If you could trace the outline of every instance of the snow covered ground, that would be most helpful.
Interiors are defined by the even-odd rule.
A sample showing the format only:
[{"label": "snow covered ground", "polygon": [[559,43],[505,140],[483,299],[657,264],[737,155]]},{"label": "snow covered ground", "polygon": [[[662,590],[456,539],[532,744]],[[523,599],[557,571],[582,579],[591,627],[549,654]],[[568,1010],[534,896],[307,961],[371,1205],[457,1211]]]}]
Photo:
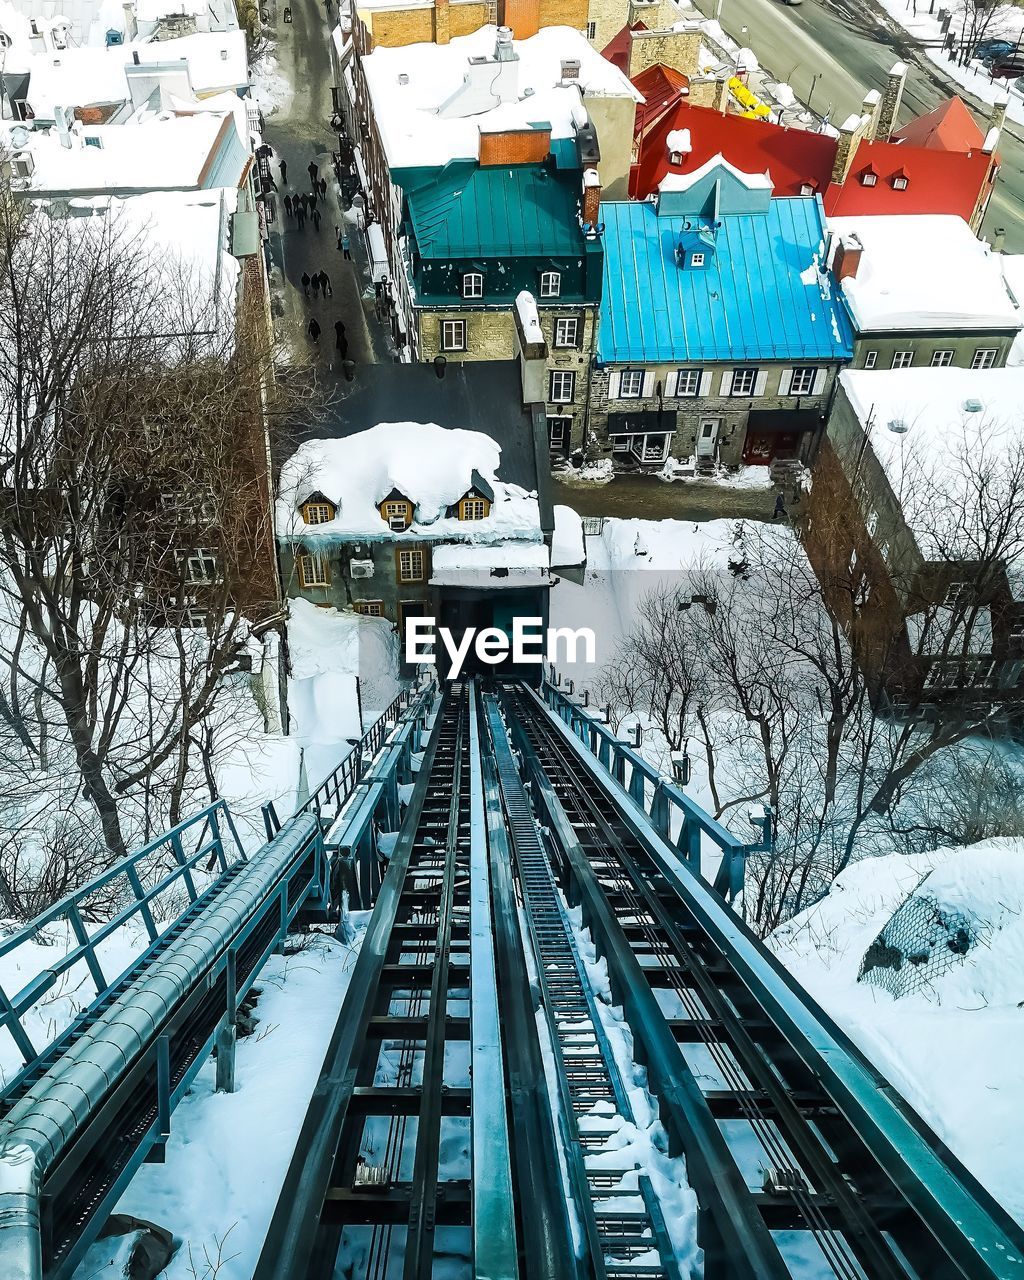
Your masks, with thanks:
[{"label": "snow covered ground", "polygon": [[[1024,840],[999,839],[967,847],[910,856],[893,855],[866,859],[843,871],[824,900],[779,928],[767,941],[770,948],[1006,1209],[1024,1224],[1024,998]],[[895,999],[878,985],[856,980],[866,951],[900,905],[918,886],[946,912],[966,917],[979,940],[921,993]]]},{"label": "snow covered ground", "polygon": [[[350,947],[318,933],[296,955],[272,957],[258,982],[263,992],[254,1011],[259,1022],[253,1035],[238,1042],[235,1093],[215,1092],[215,1063],[211,1060],[202,1069],[188,1095],[173,1114],[165,1164],[144,1164],[120,1201],[117,1211],[154,1222],[173,1232],[180,1244],[163,1277],[179,1280],[251,1280],[301,1123],[316,1082],[357,955],[362,932]],[[75,1273],[76,1280],[118,1275],[112,1263],[118,1242],[104,1239],[93,1246]]]}]

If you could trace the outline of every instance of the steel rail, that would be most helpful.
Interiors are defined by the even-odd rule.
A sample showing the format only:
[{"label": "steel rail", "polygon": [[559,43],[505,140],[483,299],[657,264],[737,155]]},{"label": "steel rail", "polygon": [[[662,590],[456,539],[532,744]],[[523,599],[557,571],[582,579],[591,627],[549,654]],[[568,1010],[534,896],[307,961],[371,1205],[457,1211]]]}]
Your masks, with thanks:
[{"label": "steel rail", "polygon": [[882,1077],[786,973],[750,931],[707,885],[691,872],[655,828],[647,814],[583,748],[576,737],[530,690],[520,689],[518,699],[533,708],[533,717],[564,749],[648,861],[648,874],[661,882],[683,920],[719,959],[718,981],[730,981],[730,998],[740,1012],[745,1005],[758,1011],[780,1043],[826,1093],[843,1119],[852,1149],[862,1157],[843,1153],[847,1169],[864,1176],[874,1170],[911,1213],[917,1225],[912,1237],[903,1236],[898,1245],[911,1260],[931,1276],[1002,1278],[1017,1275],[1024,1262],[1024,1235]]}]

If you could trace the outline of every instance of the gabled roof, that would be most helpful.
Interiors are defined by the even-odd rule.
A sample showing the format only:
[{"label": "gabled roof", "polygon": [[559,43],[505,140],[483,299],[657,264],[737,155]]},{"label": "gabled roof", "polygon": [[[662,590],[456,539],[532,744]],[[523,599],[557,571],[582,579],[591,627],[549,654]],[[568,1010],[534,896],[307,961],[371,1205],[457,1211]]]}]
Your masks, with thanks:
[{"label": "gabled roof", "polygon": [[502,255],[526,257],[580,254],[584,243],[576,212],[580,189],[580,171],[560,171],[544,165],[481,168],[474,162],[451,162],[441,173],[426,171],[421,185],[412,189],[403,181],[410,217],[422,259]]},{"label": "gabled roof", "polygon": [[893,139],[912,146],[947,152],[964,152],[980,149],[984,144],[984,134],[965,104],[959,97],[954,95],[934,110],[911,121],[892,135]]},{"label": "gabled roof", "polygon": [[632,31],[645,31],[649,29],[641,19],[630,24],[626,24],[601,52],[601,56],[625,73],[628,71]]},{"label": "gabled roof", "polygon": [[[860,143],[848,178],[842,186],[832,184],[824,194],[825,211],[829,216],[863,214],[913,214],[954,215],[969,223],[990,176],[994,157],[979,150],[969,153],[942,151],[903,143],[878,141]],[[863,187],[859,176],[868,168],[877,175],[874,187]],[[901,190],[894,188],[893,179],[899,176],[907,178],[907,187]]]},{"label": "gabled roof", "polygon": [[638,136],[655,125],[660,118],[676,104],[684,99],[688,89],[688,77],[672,68],[659,64],[654,64],[631,79],[633,84],[645,101],[637,105],[633,132]]},{"label": "gabled roof", "polygon": [[699,271],[678,266],[674,251],[685,219],[658,214],[650,202],[609,202],[603,205],[605,272],[597,355],[603,363],[636,363],[779,359],[832,360],[851,356],[852,334],[843,305],[816,270],[824,238],[824,221],[817,197],[772,199],[766,213],[724,215],[717,233],[714,260]]}]

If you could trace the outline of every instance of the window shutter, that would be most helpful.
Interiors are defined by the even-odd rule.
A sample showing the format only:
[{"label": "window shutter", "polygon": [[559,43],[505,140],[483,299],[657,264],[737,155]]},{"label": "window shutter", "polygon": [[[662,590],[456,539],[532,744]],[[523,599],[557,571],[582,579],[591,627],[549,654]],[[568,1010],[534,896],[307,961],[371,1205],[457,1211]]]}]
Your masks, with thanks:
[{"label": "window shutter", "polygon": [[828,370],[825,368],[820,368],[816,371],[812,390],[812,394],[816,396],[820,395],[824,392],[828,376]]},{"label": "window shutter", "polygon": [[642,390],[642,397],[649,398],[653,396],[655,390],[656,376],[653,370],[644,371]]},{"label": "window shutter", "polygon": [[732,390],[733,376],[733,371],[725,371],[722,375],[720,387],[720,396],[729,396]]},{"label": "window shutter", "polygon": [[712,393],[713,375],[711,371],[707,370],[701,373],[699,392],[700,396],[705,397]]},{"label": "window shutter", "polygon": [[613,400],[619,398],[619,393],[621,378],[621,373],[617,371],[612,371],[609,375],[609,382],[608,397]]},{"label": "window shutter", "polygon": [[760,371],[757,375],[753,395],[756,396],[763,396],[766,388],[767,380],[767,371]]},{"label": "window shutter", "polygon": [[779,389],[779,397],[787,397],[790,393],[794,372],[792,368],[785,368],[781,371]]},{"label": "window shutter", "polygon": [[666,376],[664,393],[666,398],[671,398],[676,396],[677,391],[678,375],[678,371],[673,371]]}]

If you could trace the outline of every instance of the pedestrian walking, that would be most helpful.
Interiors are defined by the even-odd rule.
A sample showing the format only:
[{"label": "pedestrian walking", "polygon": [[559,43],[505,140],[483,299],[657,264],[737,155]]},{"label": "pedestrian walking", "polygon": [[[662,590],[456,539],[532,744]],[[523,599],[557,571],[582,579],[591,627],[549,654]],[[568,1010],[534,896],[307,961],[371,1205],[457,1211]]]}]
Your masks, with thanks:
[{"label": "pedestrian walking", "polygon": [[287,163],[284,159],[280,159],[279,166],[282,185],[287,185]]},{"label": "pedestrian walking", "polygon": [[311,317],[307,327],[307,333],[314,343],[318,343],[320,337],[321,329],[315,317]]},{"label": "pedestrian walking", "polygon": [[348,341],[343,329],[339,332],[336,325],[336,348],[340,360],[344,360],[347,356],[348,345]]},{"label": "pedestrian walking", "polygon": [[286,6],[283,11],[283,20],[286,25],[292,23],[292,11],[290,7]]},{"label": "pedestrian walking", "polygon": [[318,181],[318,187],[321,200],[326,200],[327,188],[327,184],[326,179],[321,177]]},{"label": "pedestrian walking", "polygon": [[785,506],[784,492],[779,492],[776,498],[773,514],[773,521],[782,518],[788,518],[788,512]]},{"label": "pedestrian walking", "polygon": [[329,296],[333,296],[333,290],[329,275],[322,270],[319,272],[321,288],[325,297]]},{"label": "pedestrian walking", "polygon": [[312,294],[314,298],[318,298],[320,294],[320,280],[319,273],[314,273],[311,278],[311,282]]},{"label": "pedestrian walking", "polygon": [[319,232],[321,220],[320,210],[314,207],[311,213],[311,220],[317,233]]},{"label": "pedestrian walking", "polygon": [[351,261],[350,241],[347,229],[342,232],[339,244],[343,254],[343,259]]},{"label": "pedestrian walking", "polygon": [[318,166],[315,161],[311,161],[307,167],[311,183],[316,181],[319,171]]},{"label": "pedestrian walking", "polygon": [[285,195],[284,200],[284,204],[286,212],[289,217],[293,217],[293,207],[291,195]]},{"label": "pedestrian walking", "polygon": [[299,229],[304,230],[306,215],[306,210],[304,204],[296,200],[294,207]]},{"label": "pedestrian walking", "polygon": [[311,278],[307,272],[302,272],[301,281],[305,297],[309,298],[310,294],[310,290]]}]

